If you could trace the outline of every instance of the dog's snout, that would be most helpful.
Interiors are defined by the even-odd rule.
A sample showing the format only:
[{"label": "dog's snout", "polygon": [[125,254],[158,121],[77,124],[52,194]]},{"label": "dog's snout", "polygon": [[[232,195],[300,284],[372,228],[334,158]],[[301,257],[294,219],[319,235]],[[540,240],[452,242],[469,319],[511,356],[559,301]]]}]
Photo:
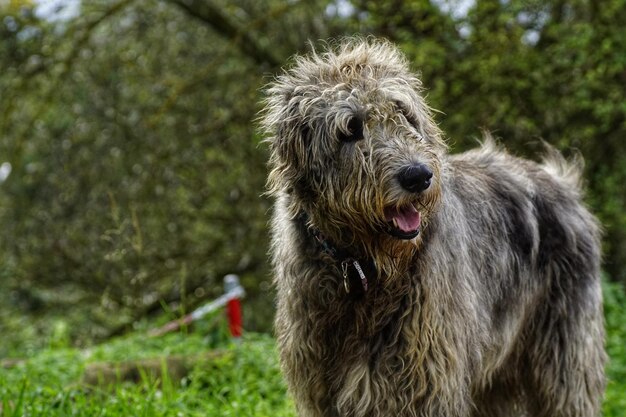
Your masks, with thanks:
[{"label": "dog's snout", "polygon": [[406,167],[400,171],[398,178],[401,186],[406,190],[413,193],[418,193],[427,189],[431,184],[431,180],[433,176],[433,173],[425,164],[417,163]]}]

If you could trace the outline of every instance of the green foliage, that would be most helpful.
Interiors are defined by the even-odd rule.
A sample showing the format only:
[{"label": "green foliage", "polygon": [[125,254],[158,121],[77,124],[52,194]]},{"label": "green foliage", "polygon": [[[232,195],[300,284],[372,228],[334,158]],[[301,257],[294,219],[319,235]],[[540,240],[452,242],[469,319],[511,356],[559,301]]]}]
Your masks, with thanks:
[{"label": "green foliage", "polygon": [[[109,2],[84,2],[81,18],[67,23],[66,32],[45,31],[46,23],[41,21],[42,31],[38,45],[17,42],[21,28],[14,29],[0,68],[5,75],[1,80],[15,86],[3,103],[4,125],[0,125],[0,162],[9,159],[14,171],[0,187],[0,221],[3,225],[0,248],[8,279],[1,283],[9,305],[30,315],[36,334],[45,339],[50,336],[49,318],[71,321],[71,338],[78,343],[105,336],[143,315],[161,310],[162,302],[183,302],[185,310],[222,292],[221,278],[227,273],[239,272],[251,298],[267,292],[266,243],[266,213],[270,205],[263,197],[266,158],[254,128],[263,69],[203,24],[170,2],[135,1],[111,6]],[[38,56],[46,70],[27,79],[16,78]],[[270,327],[267,319],[260,324],[251,319],[247,326]],[[17,326],[9,314],[2,322],[9,328]],[[26,55],[22,60],[11,59],[14,52]]]}]

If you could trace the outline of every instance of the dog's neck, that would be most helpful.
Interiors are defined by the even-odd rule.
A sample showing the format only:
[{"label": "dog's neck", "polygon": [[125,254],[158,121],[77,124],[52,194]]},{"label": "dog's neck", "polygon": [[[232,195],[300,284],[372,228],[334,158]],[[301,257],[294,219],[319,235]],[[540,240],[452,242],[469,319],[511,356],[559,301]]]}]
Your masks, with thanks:
[{"label": "dog's neck", "polygon": [[301,227],[306,230],[306,234],[314,243],[318,250],[328,262],[332,262],[340,271],[346,293],[358,294],[367,292],[371,285],[377,280],[378,272],[375,261],[371,258],[358,255],[354,249],[342,247],[338,246],[324,235],[316,226],[312,224],[310,217],[303,209],[296,218]]}]

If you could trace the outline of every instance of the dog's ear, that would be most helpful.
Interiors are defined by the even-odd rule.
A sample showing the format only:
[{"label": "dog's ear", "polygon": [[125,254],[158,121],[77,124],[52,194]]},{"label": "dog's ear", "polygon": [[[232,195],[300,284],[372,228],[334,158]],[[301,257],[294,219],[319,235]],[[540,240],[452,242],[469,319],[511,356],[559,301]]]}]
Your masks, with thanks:
[{"label": "dog's ear", "polygon": [[305,98],[301,95],[279,90],[279,86],[275,86],[269,90],[263,122],[266,131],[271,135],[267,141],[270,149],[268,187],[271,194],[279,192],[292,192],[295,186],[301,188],[303,175],[307,169],[311,156],[312,129],[305,112]]}]

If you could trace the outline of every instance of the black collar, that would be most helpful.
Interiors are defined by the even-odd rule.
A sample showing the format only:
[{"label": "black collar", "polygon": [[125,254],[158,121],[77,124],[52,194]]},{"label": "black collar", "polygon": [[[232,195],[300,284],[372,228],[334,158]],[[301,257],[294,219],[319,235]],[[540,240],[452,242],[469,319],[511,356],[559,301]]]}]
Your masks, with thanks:
[{"label": "black collar", "polygon": [[296,217],[301,221],[309,236],[313,238],[321,252],[332,258],[335,264],[339,266],[342,274],[344,288],[347,293],[352,293],[367,292],[372,282],[376,278],[378,273],[374,259],[360,258],[355,256],[348,250],[339,248],[323,235],[320,230],[310,224],[310,217],[303,211]]}]

